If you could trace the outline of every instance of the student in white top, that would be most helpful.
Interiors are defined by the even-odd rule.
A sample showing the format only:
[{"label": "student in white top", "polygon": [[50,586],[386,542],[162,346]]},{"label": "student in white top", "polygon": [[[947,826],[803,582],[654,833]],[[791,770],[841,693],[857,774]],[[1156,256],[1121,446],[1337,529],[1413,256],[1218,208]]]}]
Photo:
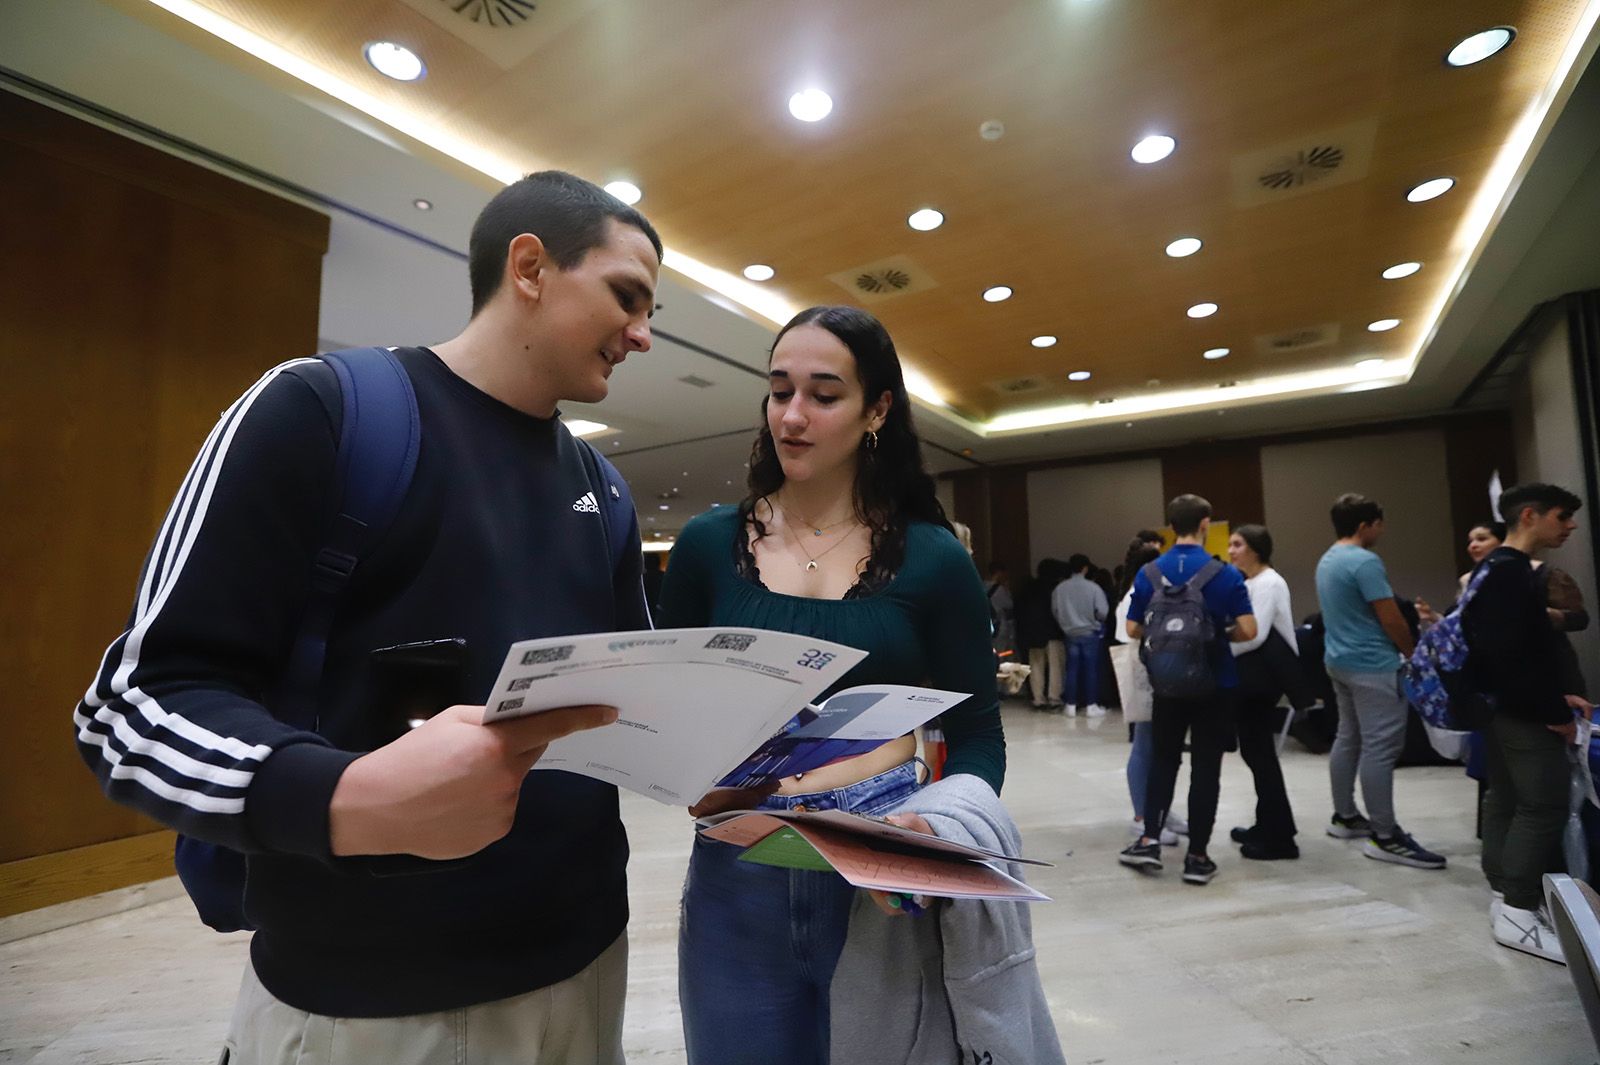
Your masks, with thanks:
[{"label": "student in white top", "polygon": [[[1161,542],[1158,535],[1141,533],[1130,543],[1123,565],[1125,589],[1115,611],[1110,654],[1124,719],[1131,727],[1131,747],[1126,766],[1126,774],[1133,810],[1130,837],[1136,839],[1143,835],[1145,798],[1153,753],[1153,733],[1152,728],[1153,694],[1147,670],[1140,658],[1138,643],[1127,636],[1126,625],[1132,594],[1133,576],[1145,565],[1161,556]],[[1187,823],[1170,810],[1159,838],[1163,846],[1177,846],[1180,835],[1187,835]]]},{"label": "student in white top", "polygon": [[1269,531],[1262,525],[1245,524],[1231,534],[1228,550],[1230,561],[1246,576],[1246,585],[1257,621],[1257,633],[1251,640],[1230,643],[1239,667],[1240,677],[1237,724],[1240,753],[1254,776],[1257,795],[1256,824],[1232,829],[1232,838],[1241,845],[1242,858],[1259,860],[1295,859],[1300,855],[1294,839],[1296,829],[1275,746],[1279,719],[1275,710],[1284,690],[1284,670],[1298,668],[1298,649],[1288,586],[1283,577],[1270,565],[1273,545]]}]

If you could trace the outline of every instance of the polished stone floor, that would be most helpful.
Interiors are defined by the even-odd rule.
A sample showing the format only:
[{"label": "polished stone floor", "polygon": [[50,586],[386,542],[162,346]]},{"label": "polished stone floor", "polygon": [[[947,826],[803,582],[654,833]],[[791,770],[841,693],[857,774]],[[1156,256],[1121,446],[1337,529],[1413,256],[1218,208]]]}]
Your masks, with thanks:
[{"label": "polished stone floor", "polygon": [[[1144,877],[1116,865],[1129,814],[1123,771],[1125,730],[1116,714],[1098,722],[1038,714],[1015,702],[1005,709],[1010,761],[1005,798],[1023,830],[1026,853],[1059,863],[1031,878],[1056,901],[1036,907],[1034,927],[1046,990],[1067,1055],[1074,1064],[1329,1065],[1376,1062],[1592,1065],[1598,1057],[1565,969],[1499,947],[1490,939],[1473,826],[1474,787],[1457,769],[1404,769],[1397,777],[1397,803],[1404,824],[1420,841],[1451,858],[1444,872],[1418,871],[1364,859],[1357,844],[1327,839],[1326,761],[1290,746],[1284,762],[1301,828],[1302,860],[1284,863],[1245,863],[1224,840],[1212,848],[1222,873],[1206,888],[1183,885],[1171,865],[1162,877]],[[171,880],[0,921],[0,1063],[214,1062],[245,955],[245,935],[219,936],[201,926]],[[691,833],[683,812],[627,796],[624,807],[634,845],[627,1048],[631,1062],[682,1062],[675,990],[677,900]],[[1225,768],[1220,825],[1244,823],[1254,802],[1247,770],[1231,755]]]}]

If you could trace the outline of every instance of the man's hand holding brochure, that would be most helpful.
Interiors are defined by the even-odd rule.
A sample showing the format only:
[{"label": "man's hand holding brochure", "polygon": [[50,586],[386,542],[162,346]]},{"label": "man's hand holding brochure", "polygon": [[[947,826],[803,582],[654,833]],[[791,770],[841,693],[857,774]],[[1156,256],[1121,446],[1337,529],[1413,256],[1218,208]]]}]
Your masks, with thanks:
[{"label": "man's hand holding brochure", "polygon": [[839,692],[819,707],[811,702],[865,657],[865,652],[805,636],[754,629],[702,628],[609,633],[525,641],[513,645],[486,704],[485,724],[569,705],[600,704],[619,708],[615,724],[553,741],[535,768],[573,772],[610,782],[671,805],[689,806],[714,786],[753,787],[865,752],[906,733],[966,699],[968,695],[896,685],[870,685]]}]

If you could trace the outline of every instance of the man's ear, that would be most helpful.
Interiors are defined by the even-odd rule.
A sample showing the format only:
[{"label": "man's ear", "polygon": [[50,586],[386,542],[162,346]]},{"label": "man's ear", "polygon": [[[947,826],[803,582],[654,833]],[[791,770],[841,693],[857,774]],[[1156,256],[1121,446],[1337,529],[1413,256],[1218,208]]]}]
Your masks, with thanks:
[{"label": "man's ear", "polygon": [[538,302],[542,296],[544,282],[553,265],[540,238],[530,232],[515,236],[509,244],[502,286],[515,294],[519,300]]}]

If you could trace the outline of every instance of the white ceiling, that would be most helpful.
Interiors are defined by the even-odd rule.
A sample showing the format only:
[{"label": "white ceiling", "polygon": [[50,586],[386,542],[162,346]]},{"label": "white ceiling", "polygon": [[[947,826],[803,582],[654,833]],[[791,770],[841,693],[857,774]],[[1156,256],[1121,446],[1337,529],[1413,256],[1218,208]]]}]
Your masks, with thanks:
[{"label": "white ceiling", "polygon": [[[70,97],[150,128],[155,143],[187,142],[219,167],[324,209],[332,219],[320,328],[325,343],[424,343],[454,335],[468,310],[463,248],[473,217],[494,190],[491,184],[346,107],[246,57],[237,64],[197,50],[101,0],[3,0],[0,4],[0,66],[14,74],[12,89],[36,82],[47,103]],[[1215,410],[1004,438],[981,438],[923,405],[917,414],[936,473],[969,465],[1147,448],[1224,435],[1248,435],[1444,411],[1536,302],[1600,282],[1600,73],[1591,69],[1575,92],[1461,290],[1412,382],[1402,387],[1230,408],[1223,393]],[[735,500],[760,402],[771,327],[677,275],[663,272],[653,351],[631,357],[612,379],[612,395],[598,407],[572,406],[565,413],[606,423],[615,430],[595,439],[633,483],[646,530],[671,531],[711,502]],[[675,491],[667,512],[657,510],[657,495]],[[687,374],[712,382],[706,389],[680,381]],[[433,201],[429,213],[411,206],[418,196]]]}]

